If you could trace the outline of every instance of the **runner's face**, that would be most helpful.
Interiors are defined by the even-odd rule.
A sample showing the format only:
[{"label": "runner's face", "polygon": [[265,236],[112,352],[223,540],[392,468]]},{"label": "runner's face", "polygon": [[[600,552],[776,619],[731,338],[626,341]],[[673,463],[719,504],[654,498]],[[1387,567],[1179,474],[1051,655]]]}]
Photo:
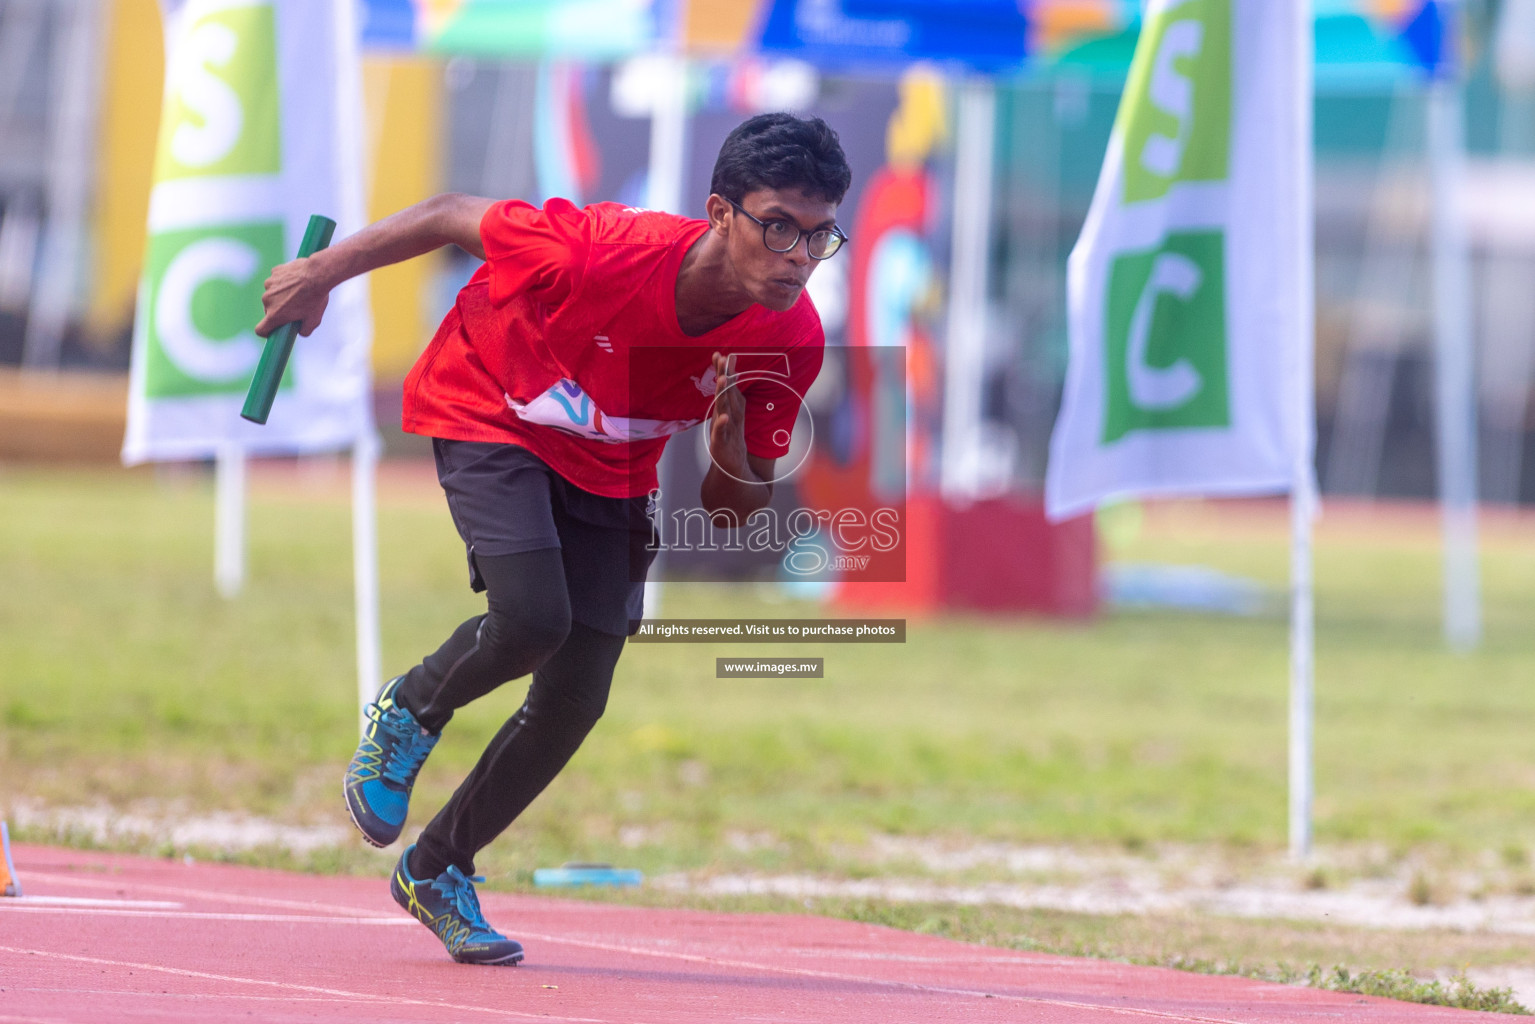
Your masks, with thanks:
[{"label": "runner's face", "polygon": [[754,302],[776,311],[788,310],[796,303],[818,261],[808,255],[808,240],[811,232],[835,226],[836,205],[826,200],[809,196],[797,189],[764,189],[748,192],[739,204],[751,215],[764,222],[783,221],[799,229],[801,236],[793,248],[783,253],[771,251],[764,243],[764,228],[724,200],[722,213],[728,218],[729,251],[741,283]]}]

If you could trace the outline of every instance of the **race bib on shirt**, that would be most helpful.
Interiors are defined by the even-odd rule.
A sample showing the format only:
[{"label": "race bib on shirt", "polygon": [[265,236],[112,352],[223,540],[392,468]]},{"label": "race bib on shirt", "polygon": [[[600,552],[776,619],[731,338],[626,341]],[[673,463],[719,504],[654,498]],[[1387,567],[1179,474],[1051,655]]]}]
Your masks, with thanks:
[{"label": "race bib on shirt", "polygon": [[577,383],[568,379],[562,379],[544,393],[528,402],[520,402],[505,394],[507,405],[524,421],[553,428],[588,439],[609,443],[620,443],[665,437],[688,429],[702,422],[701,418],[678,420],[662,420],[608,416],[601,411]]}]

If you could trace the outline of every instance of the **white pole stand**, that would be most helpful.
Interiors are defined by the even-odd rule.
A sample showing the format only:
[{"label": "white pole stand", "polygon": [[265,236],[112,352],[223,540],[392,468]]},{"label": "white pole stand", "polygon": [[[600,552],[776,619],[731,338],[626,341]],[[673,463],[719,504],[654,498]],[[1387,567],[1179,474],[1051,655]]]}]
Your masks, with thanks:
[{"label": "white pole stand", "polygon": [[353,502],[354,576],[359,713],[374,699],[381,684],[381,644],[380,640],[376,484],[380,442],[370,428],[357,441],[353,450]]},{"label": "white pole stand", "polygon": [[215,586],[222,597],[232,599],[242,591],[245,575],[246,549],[246,452],[238,442],[224,442],[218,447],[215,458]]},{"label": "white pole stand", "polygon": [[1292,484],[1291,512],[1290,704],[1289,711],[1289,850],[1294,861],[1305,861],[1311,856],[1313,835],[1314,751],[1314,632],[1313,529],[1316,501],[1309,469]]},{"label": "white pole stand", "polygon": [[1477,458],[1471,259],[1463,210],[1464,129],[1461,85],[1452,75],[1447,74],[1431,83],[1428,105],[1428,151],[1432,197],[1432,257],[1436,372],[1437,464],[1443,525],[1444,604],[1443,616],[1445,640],[1453,650],[1465,652],[1478,647],[1481,637],[1480,585],[1477,558]]},{"label": "white pole stand", "polygon": [[995,118],[995,85],[987,79],[978,79],[964,83],[959,92],[950,286],[944,359],[945,381],[942,432],[941,491],[948,500],[966,502],[976,497],[982,460],[980,412],[987,325],[987,264],[991,236]]},{"label": "white pole stand", "polygon": [[1294,54],[1291,91],[1297,97],[1289,130],[1296,190],[1292,193],[1294,225],[1293,279],[1288,283],[1289,298],[1299,313],[1289,386],[1292,422],[1290,668],[1289,717],[1289,848],[1292,858],[1301,863],[1311,858],[1313,839],[1315,626],[1313,529],[1318,506],[1314,466],[1315,438],[1315,304],[1314,158],[1313,137],[1314,89],[1313,4],[1308,0],[1298,0],[1292,12],[1291,37]]}]

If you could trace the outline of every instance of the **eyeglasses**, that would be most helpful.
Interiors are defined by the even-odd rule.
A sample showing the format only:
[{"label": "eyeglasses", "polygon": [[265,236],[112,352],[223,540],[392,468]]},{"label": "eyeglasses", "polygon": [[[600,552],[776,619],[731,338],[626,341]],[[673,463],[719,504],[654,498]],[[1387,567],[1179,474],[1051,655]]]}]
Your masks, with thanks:
[{"label": "eyeglasses", "polygon": [[[727,200],[738,210],[763,229],[763,243],[770,251],[781,253],[789,252],[797,246],[804,233],[798,225],[790,221],[776,218],[765,221],[754,216],[735,200]],[[830,229],[822,228],[810,232],[808,238],[808,253],[813,260],[825,260],[834,255],[848,238],[840,228],[834,226]]]}]

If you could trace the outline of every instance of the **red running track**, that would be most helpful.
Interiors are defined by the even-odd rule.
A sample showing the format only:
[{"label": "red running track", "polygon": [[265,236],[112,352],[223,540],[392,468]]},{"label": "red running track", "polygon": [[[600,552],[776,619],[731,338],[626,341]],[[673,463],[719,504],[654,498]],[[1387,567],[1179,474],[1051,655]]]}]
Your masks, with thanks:
[{"label": "red running track", "polygon": [[451,963],[433,934],[394,907],[384,879],[333,878],[21,845],[13,849],[26,898],[0,900],[0,1024],[262,1021],[266,1022],[555,1021],[685,1024],[692,1022],[1002,1022],[1152,1024],[1185,1021],[1273,1024],[1343,1019],[1379,1024],[1485,1019],[1481,1014],[1162,969],[986,948],[868,925],[813,917],[664,911],[490,892],[481,898],[490,922],[524,942],[529,956],[521,967],[470,967]]}]

